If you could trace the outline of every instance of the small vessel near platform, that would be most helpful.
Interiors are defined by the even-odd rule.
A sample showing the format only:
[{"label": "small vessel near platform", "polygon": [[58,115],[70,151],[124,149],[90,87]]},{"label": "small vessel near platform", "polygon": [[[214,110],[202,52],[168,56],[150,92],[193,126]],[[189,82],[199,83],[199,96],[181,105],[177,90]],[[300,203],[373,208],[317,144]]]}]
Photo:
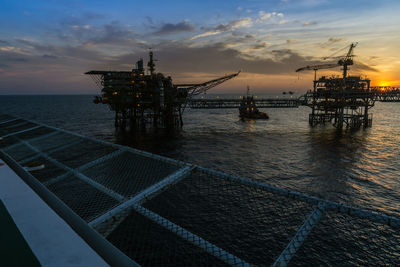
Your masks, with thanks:
[{"label": "small vessel near platform", "polygon": [[243,96],[239,109],[239,115],[241,119],[269,119],[269,117],[266,113],[259,111],[255,104],[254,97],[254,96],[249,94],[250,89],[248,85],[247,89],[247,93],[246,96]]}]

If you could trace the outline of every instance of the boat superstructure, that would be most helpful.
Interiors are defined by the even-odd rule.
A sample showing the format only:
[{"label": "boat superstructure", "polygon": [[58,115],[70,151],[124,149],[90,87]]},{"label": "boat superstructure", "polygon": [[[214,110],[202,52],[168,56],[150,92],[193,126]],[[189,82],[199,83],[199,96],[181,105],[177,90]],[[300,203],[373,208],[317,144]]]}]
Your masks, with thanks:
[{"label": "boat superstructure", "polygon": [[240,115],[239,116],[243,119],[267,119],[269,118],[267,114],[259,111],[255,104],[254,97],[254,96],[249,94],[250,89],[248,85],[247,89],[247,93],[246,95],[242,97],[242,99],[240,103],[239,111]]}]

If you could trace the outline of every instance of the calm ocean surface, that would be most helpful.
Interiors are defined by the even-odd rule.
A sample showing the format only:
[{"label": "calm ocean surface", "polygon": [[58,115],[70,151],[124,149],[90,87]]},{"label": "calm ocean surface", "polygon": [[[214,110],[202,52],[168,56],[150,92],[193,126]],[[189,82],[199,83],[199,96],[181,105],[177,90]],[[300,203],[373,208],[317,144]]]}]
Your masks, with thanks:
[{"label": "calm ocean surface", "polygon": [[[242,176],[347,204],[382,211],[386,213],[400,215],[400,111],[400,103],[376,103],[371,112],[373,116],[373,127],[352,132],[338,132],[331,125],[311,128],[308,124],[309,107],[302,107],[295,109],[264,109],[270,116],[269,120],[250,121],[246,122],[240,121],[237,109],[215,110],[185,110],[183,132],[175,138],[164,138],[147,136],[133,137],[115,133],[113,115],[106,105],[96,105],[92,103],[92,96],[0,96],[0,112],[20,116],[103,140],[123,144],[188,162]],[[218,95],[222,98],[229,95]]]}]

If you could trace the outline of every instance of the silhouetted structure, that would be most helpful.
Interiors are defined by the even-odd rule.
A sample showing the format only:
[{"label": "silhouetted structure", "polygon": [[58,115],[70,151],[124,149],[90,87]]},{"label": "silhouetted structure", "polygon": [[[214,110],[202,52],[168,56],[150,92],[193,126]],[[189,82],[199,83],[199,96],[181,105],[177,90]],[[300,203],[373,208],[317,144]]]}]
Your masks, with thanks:
[{"label": "silhouetted structure", "polygon": [[364,80],[359,77],[332,78],[326,78],[324,76],[314,82],[314,89],[306,94],[304,98],[304,105],[311,107],[312,111],[309,117],[309,121],[310,125],[324,124],[327,122],[332,122],[334,126],[340,129],[344,126],[351,128],[358,128],[362,126],[366,127],[372,125],[372,115],[368,112],[375,102],[375,94],[370,89],[370,80]]},{"label": "silhouetted structure", "polygon": [[152,52],[149,52],[150,59],[148,63],[148,74],[146,74],[143,65],[143,58],[136,63],[136,68],[131,71],[90,71],[84,74],[90,75],[102,89],[102,95],[95,97],[94,103],[99,103],[108,104],[111,110],[115,111],[115,126],[124,129],[129,125],[132,131],[138,128],[145,128],[149,125],[155,128],[165,128],[168,130],[178,129],[183,125],[182,118],[182,113],[185,108],[188,99],[232,78],[237,76],[239,72],[206,82],[199,84],[188,84],[174,85],[171,78],[155,72],[155,65]]},{"label": "silhouetted structure", "polygon": [[269,118],[267,114],[263,112],[260,112],[256,106],[254,100],[254,96],[249,94],[250,89],[248,85],[247,90],[247,95],[243,96],[242,100],[240,104],[239,111],[241,119],[267,119]]},{"label": "silhouetted structure", "polygon": [[[337,64],[328,64],[302,67],[296,70],[296,72],[307,70],[315,70],[313,91],[309,91],[304,97],[303,104],[311,107],[312,111],[309,117],[309,121],[310,125],[324,124],[327,122],[332,122],[334,126],[340,129],[345,125],[350,128],[355,128],[371,126],[372,122],[372,116],[367,111],[374,105],[376,94],[370,90],[370,80],[353,76],[349,77],[347,74],[349,65],[353,65],[353,50],[358,43],[352,43],[346,55],[338,60]],[[333,77],[327,78],[324,76],[317,80],[316,75],[316,71],[320,69],[333,68],[332,67],[343,66],[343,78]]]}]

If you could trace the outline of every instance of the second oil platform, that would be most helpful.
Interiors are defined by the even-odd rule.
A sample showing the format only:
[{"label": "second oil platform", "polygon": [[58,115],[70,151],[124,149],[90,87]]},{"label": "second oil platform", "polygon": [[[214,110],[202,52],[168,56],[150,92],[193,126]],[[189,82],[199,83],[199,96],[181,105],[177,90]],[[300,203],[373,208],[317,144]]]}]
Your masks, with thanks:
[{"label": "second oil platform", "polygon": [[155,65],[153,57],[153,52],[149,51],[149,56],[148,69],[147,74],[144,68],[143,58],[136,62],[136,67],[130,71],[101,71],[93,70],[85,73],[93,78],[96,83],[102,90],[101,96],[95,96],[94,103],[99,103],[108,104],[111,110],[115,111],[115,127],[123,129],[128,127],[132,130],[143,129],[150,127],[157,129],[162,128],[169,130],[176,130],[183,126],[182,114],[186,106],[188,100],[194,96],[204,92],[213,87],[237,76],[241,71],[199,84],[173,84],[171,77],[155,72]]},{"label": "second oil platform", "polygon": [[[308,91],[301,99],[303,105],[309,106],[312,110],[309,116],[309,122],[311,126],[332,122],[335,127],[340,129],[346,126],[346,128],[354,128],[367,127],[372,125],[372,114],[369,114],[369,109],[375,105],[376,93],[370,87],[370,79],[363,79],[359,76],[348,76],[348,66],[353,64],[353,50],[358,43],[352,43],[346,55],[340,59],[336,64],[327,64],[311,66],[307,66],[296,70],[297,72],[305,70],[315,70],[313,90]],[[316,74],[317,70],[336,67],[343,66],[343,77],[327,77],[323,76],[317,80]]]}]

